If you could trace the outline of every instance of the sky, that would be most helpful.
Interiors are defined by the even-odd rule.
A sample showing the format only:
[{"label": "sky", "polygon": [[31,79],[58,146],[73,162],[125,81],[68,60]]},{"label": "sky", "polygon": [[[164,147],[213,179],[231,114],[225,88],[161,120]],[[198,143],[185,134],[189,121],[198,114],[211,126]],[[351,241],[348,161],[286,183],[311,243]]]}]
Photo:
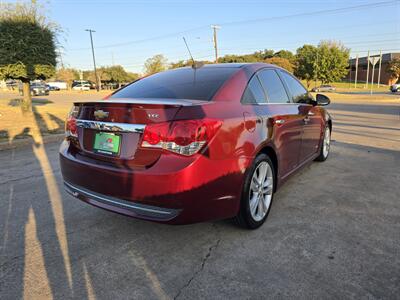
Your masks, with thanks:
[{"label": "sky", "polygon": [[195,60],[214,60],[214,53],[211,24],[220,25],[217,38],[220,57],[226,54],[243,54],[265,49],[279,50],[286,49],[295,52],[297,48],[307,43],[317,45],[320,40],[333,40],[340,41],[347,47],[351,49],[350,56],[366,56],[369,49],[372,54],[383,52],[400,52],[400,1],[325,0],[327,1],[303,0],[262,1],[258,0],[203,0],[175,0],[171,1],[153,0],[144,1],[136,0],[52,0],[44,2],[49,18],[59,24],[62,30],[58,38],[63,64],[67,67],[72,67],[83,70],[93,69],[93,65],[89,34],[85,29],[94,29],[93,37],[97,66],[106,66],[117,64],[132,72],[143,72],[144,63],[147,58],[157,54],[162,54],[171,62],[188,59],[189,55],[182,38],[185,37]]}]

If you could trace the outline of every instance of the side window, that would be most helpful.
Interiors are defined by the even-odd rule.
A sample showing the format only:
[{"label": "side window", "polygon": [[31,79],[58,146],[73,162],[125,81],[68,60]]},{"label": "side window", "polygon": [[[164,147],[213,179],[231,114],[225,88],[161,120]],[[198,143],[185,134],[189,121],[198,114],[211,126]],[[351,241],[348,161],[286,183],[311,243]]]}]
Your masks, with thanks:
[{"label": "side window", "polygon": [[266,97],[262,87],[257,76],[253,76],[248,85],[242,97],[242,103],[247,104],[266,103]]},{"label": "side window", "polygon": [[288,96],[281,80],[275,70],[271,69],[267,69],[260,72],[258,75],[266,93],[267,97],[269,103],[290,103]]},{"label": "side window", "polygon": [[279,71],[288,87],[290,94],[291,92],[293,102],[298,103],[309,103],[310,98],[306,89],[292,76],[285,72],[281,71]]}]

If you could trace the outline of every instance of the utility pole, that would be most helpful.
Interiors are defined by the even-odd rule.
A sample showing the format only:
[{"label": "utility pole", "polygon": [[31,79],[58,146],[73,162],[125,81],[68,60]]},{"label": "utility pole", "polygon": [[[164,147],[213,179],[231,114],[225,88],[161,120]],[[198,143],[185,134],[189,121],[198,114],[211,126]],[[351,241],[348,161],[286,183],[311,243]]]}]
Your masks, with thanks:
[{"label": "utility pole", "polygon": [[319,67],[318,62],[318,52],[316,52],[316,63],[315,67],[314,84],[314,88],[318,87],[317,86],[318,74]]},{"label": "utility pole", "polygon": [[370,52],[368,49],[367,64],[367,72],[366,81],[365,88],[368,88],[369,74],[369,70],[370,56]]},{"label": "utility pole", "polygon": [[380,59],[379,63],[378,78],[378,89],[380,86],[380,82],[381,72],[382,56],[382,50],[380,50]]},{"label": "utility pole", "polygon": [[215,63],[218,63],[218,56],[217,39],[217,29],[220,29],[221,27],[216,25],[212,25],[211,27],[213,30],[213,37],[215,53]]},{"label": "utility pole", "polygon": [[[352,76],[351,77],[352,73],[351,75],[352,71],[352,67],[351,63],[350,63],[349,70],[349,88],[351,88]],[[350,61],[351,61],[352,58],[350,56]]]},{"label": "utility pole", "polygon": [[90,37],[92,50],[93,61],[94,65],[94,69],[96,81],[96,88],[98,92],[100,88],[99,82],[99,79],[97,75],[97,71],[96,67],[95,56],[93,42],[92,33],[96,31],[89,29],[84,30],[87,31],[90,33]]},{"label": "utility pole", "polygon": [[113,51],[111,52],[112,56],[112,64],[114,67],[115,63],[114,56],[114,52]]},{"label": "utility pole", "polygon": [[357,88],[357,83],[358,67],[358,53],[356,57],[355,73],[355,82],[354,87]]},{"label": "utility pole", "polygon": [[370,93],[372,96],[373,91],[374,75],[375,65],[374,61],[375,63],[375,57],[373,57],[374,60],[372,64],[372,71],[371,86]]}]

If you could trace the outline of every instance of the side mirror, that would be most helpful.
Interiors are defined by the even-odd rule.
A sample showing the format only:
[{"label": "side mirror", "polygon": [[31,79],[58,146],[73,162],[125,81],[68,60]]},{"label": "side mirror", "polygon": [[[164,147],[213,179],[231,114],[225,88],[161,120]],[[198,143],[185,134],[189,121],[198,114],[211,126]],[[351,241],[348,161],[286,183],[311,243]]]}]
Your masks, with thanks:
[{"label": "side mirror", "polygon": [[316,98],[317,105],[321,106],[325,106],[330,104],[330,100],[329,97],[326,96],[322,94],[318,94],[317,93]]}]

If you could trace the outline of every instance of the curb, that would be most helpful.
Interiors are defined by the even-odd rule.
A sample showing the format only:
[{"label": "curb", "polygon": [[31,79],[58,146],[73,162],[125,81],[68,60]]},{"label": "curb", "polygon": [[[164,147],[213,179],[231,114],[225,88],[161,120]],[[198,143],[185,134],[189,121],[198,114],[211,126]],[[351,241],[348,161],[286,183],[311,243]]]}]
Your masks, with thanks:
[{"label": "curb", "polygon": [[[17,148],[30,146],[35,144],[34,140],[31,138],[25,138],[23,139],[18,140],[11,142],[13,143],[7,142],[0,142],[0,151],[8,150]],[[56,134],[45,136],[43,136],[43,144],[51,143],[52,142],[61,142],[65,135],[64,133],[60,134]]]}]

